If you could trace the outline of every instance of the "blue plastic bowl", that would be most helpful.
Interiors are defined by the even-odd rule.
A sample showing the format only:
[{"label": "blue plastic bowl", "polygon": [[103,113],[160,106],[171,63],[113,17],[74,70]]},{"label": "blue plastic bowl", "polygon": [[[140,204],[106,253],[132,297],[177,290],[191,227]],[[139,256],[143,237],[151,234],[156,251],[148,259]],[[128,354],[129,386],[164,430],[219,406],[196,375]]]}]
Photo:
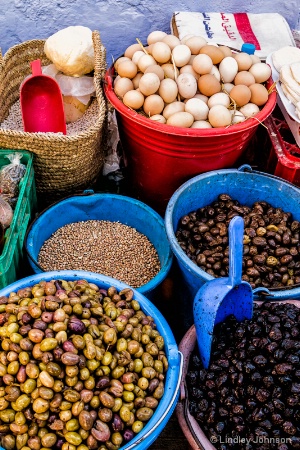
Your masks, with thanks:
[{"label": "blue plastic bowl", "polygon": [[[146,423],[144,428],[126,445],[121,447],[120,450],[129,450],[133,448],[136,450],[145,450],[155,441],[169,420],[176,406],[179,396],[179,392],[182,370],[182,355],[179,351],[173,334],[167,322],[159,311],[146,297],[136,290],[133,289],[134,293],[134,297],[140,304],[142,311],[153,318],[157,326],[157,329],[164,339],[166,355],[168,359],[169,365],[165,380],[165,391],[151,419]],[[11,292],[15,292],[23,288],[37,284],[42,280],[49,281],[53,279],[69,280],[70,281],[82,279],[95,284],[100,288],[106,289],[111,286],[115,286],[117,290],[121,290],[129,286],[108,276],[106,276],[84,271],[55,271],[51,272],[46,272],[30,276],[13,283],[0,291],[0,296],[8,296]]]},{"label": "blue plastic bowl", "polygon": [[98,194],[88,194],[69,197],[51,206],[43,212],[38,218],[34,220],[28,231],[25,243],[26,250],[31,267],[35,273],[40,273],[44,271],[38,264],[38,256],[41,248],[45,241],[58,229],[69,223],[80,221],[93,220],[97,220],[118,221],[135,229],[146,236],[154,246],[158,254],[161,267],[159,273],[148,282],[137,289],[140,292],[147,295],[161,284],[167,275],[171,267],[172,261],[172,252],[166,234],[164,222],[161,216],[148,206],[142,202],[132,198],[116,194]]},{"label": "blue plastic bowl", "polygon": [[[183,278],[185,289],[190,295],[191,302],[199,288],[205,283],[214,278],[196,265],[183,251],[179,245],[175,235],[179,221],[182,216],[202,207],[207,206],[217,199],[218,195],[222,193],[227,193],[242,204],[250,206],[257,201],[265,201],[271,204],[293,214],[294,219],[300,221],[300,189],[288,182],[278,177],[264,173],[252,170],[250,166],[245,165],[237,169],[227,169],[208,172],[195,177],[186,182],[173,194],[166,208],[165,223],[167,235],[173,252],[177,259]],[[257,299],[261,294],[271,300],[295,299],[300,298],[300,287],[294,287],[270,289],[258,288],[253,291]]]}]

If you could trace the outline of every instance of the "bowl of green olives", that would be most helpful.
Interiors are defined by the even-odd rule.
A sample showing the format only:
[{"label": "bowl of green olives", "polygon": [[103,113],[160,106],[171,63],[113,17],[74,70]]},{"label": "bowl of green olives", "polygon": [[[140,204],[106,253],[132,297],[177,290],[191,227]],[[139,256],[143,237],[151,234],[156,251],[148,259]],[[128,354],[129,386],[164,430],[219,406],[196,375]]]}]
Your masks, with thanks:
[{"label": "bowl of green olives", "polygon": [[146,449],[154,442],[168,421],[177,403],[182,369],[182,358],[170,327],[160,312],[147,298],[131,287],[110,277],[83,271],[56,271],[33,275],[12,284],[0,290],[0,443],[5,450],[47,450],[91,450]]}]

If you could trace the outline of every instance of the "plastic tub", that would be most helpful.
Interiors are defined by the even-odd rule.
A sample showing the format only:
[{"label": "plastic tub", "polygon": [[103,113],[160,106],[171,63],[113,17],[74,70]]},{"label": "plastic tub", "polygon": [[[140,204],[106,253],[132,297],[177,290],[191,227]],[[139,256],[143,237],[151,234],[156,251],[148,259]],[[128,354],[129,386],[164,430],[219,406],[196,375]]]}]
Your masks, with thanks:
[{"label": "plastic tub", "polygon": [[105,95],[116,110],[121,141],[128,167],[130,183],[140,199],[163,213],[168,201],[176,189],[189,178],[204,172],[234,166],[245,150],[260,123],[264,121],[272,112],[276,104],[276,92],[272,93],[263,109],[258,113],[255,119],[249,119],[242,123],[227,128],[197,129],[173,127],[163,124],[157,123],[134,111],[125,106],[118,98],[113,91],[113,79],[114,69],[110,68],[106,73],[104,89]]},{"label": "plastic tub", "polygon": [[[182,369],[182,355],[178,352],[178,348],[172,332],[167,322],[159,311],[146,297],[136,290],[133,290],[135,299],[139,302],[142,310],[145,314],[153,317],[157,326],[157,329],[165,340],[165,350],[169,365],[165,380],[165,392],[151,419],[146,424],[142,431],[138,434],[126,445],[121,447],[120,450],[129,450],[133,448],[136,450],[143,450],[148,448],[157,438],[169,420],[175,408],[179,395],[179,391]],[[129,286],[112,278],[85,271],[54,271],[37,274],[27,277],[8,286],[0,291],[0,296],[6,296],[14,292],[27,286],[31,286],[38,283],[42,280],[49,281],[53,279],[74,280],[84,279],[89,282],[95,283],[101,288],[107,289],[110,286],[115,286],[117,290],[121,290]]]},{"label": "plastic tub", "polygon": [[33,154],[27,151],[23,151],[7,149],[0,149],[0,168],[9,164],[10,160],[5,156],[17,153],[22,155],[20,162],[26,166],[25,174],[20,181],[18,199],[14,209],[13,219],[10,225],[5,231],[5,241],[2,253],[0,250],[0,289],[4,287],[18,279],[18,275],[21,269],[24,258],[24,243],[27,227],[31,220],[35,212],[37,205],[36,189],[35,182],[33,160]]},{"label": "plastic tub", "polygon": [[[193,416],[189,413],[188,406],[187,389],[185,381],[188,370],[190,356],[194,349],[197,341],[196,330],[193,324],[184,336],[179,345],[179,350],[183,356],[183,363],[182,378],[180,386],[180,396],[176,408],[176,415],[180,426],[192,450],[216,450],[216,448],[210,440],[206,437],[205,433],[201,428],[199,424]],[[293,303],[300,308],[300,302],[298,301],[288,300],[288,302]]]},{"label": "plastic tub", "polygon": [[166,277],[170,269],[172,262],[172,252],[167,238],[163,219],[153,210],[145,204],[132,198],[116,194],[94,194],[92,191],[84,195],[72,196],[53,205],[44,211],[30,226],[25,243],[30,265],[35,273],[43,272],[42,268],[38,265],[38,257],[40,249],[46,240],[59,228],[65,225],[73,222],[89,220],[99,220],[118,221],[133,228],[147,236],[157,250],[161,266],[159,273],[144,285],[138,288],[138,291],[146,295],[155,289]]},{"label": "plastic tub", "polygon": [[[165,217],[166,232],[173,252],[176,257],[183,276],[184,284],[192,299],[202,285],[213,278],[191,261],[178,244],[175,234],[180,218],[194,210],[210,204],[217,199],[219,194],[226,193],[243,204],[250,206],[257,201],[266,201],[275,207],[279,207],[287,212],[291,212],[295,220],[300,220],[300,189],[288,182],[275,176],[252,170],[250,166],[245,165],[237,169],[228,169],[210,172],[193,178],[185,183],[174,193],[167,206]],[[267,295],[272,299],[276,300],[292,298],[300,298],[300,286],[296,287],[271,289],[258,288],[254,291],[255,295]]]}]

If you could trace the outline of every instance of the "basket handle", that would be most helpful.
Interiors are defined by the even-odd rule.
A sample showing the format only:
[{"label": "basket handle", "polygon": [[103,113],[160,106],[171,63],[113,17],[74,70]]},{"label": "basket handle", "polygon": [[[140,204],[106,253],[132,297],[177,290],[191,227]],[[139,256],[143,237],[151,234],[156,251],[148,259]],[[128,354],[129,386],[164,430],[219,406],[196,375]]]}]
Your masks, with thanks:
[{"label": "basket handle", "polygon": [[0,48],[0,73],[2,71],[3,67],[3,56],[1,46]]},{"label": "basket handle", "polygon": [[92,32],[92,37],[94,49],[94,64],[95,64],[94,68],[95,78],[99,78],[103,80],[105,75],[106,69],[106,49],[104,45],[103,45],[101,41],[100,34],[97,30]]}]

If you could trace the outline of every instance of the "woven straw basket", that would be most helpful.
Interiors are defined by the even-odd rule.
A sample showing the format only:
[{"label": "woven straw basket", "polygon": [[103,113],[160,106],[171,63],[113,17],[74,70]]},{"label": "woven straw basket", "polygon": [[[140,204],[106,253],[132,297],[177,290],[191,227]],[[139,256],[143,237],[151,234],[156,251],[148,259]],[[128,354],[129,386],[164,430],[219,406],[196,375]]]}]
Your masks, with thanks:
[{"label": "woven straw basket", "polygon": [[[45,205],[91,186],[97,179],[104,161],[104,147],[103,138],[106,119],[106,105],[101,84],[104,77],[106,66],[106,48],[102,45],[99,32],[93,31],[93,40],[95,59],[94,82],[98,106],[93,125],[75,135],[65,135],[50,133],[33,133],[4,129],[0,129],[0,148],[29,150],[35,154],[34,163],[37,191],[39,198]],[[31,73],[30,62],[37,59],[41,60],[42,65],[51,64],[44,52],[44,46],[45,40],[31,40],[11,47],[3,57],[0,52],[0,123],[4,121],[9,114],[9,109],[19,98],[21,84],[25,77]]]}]

